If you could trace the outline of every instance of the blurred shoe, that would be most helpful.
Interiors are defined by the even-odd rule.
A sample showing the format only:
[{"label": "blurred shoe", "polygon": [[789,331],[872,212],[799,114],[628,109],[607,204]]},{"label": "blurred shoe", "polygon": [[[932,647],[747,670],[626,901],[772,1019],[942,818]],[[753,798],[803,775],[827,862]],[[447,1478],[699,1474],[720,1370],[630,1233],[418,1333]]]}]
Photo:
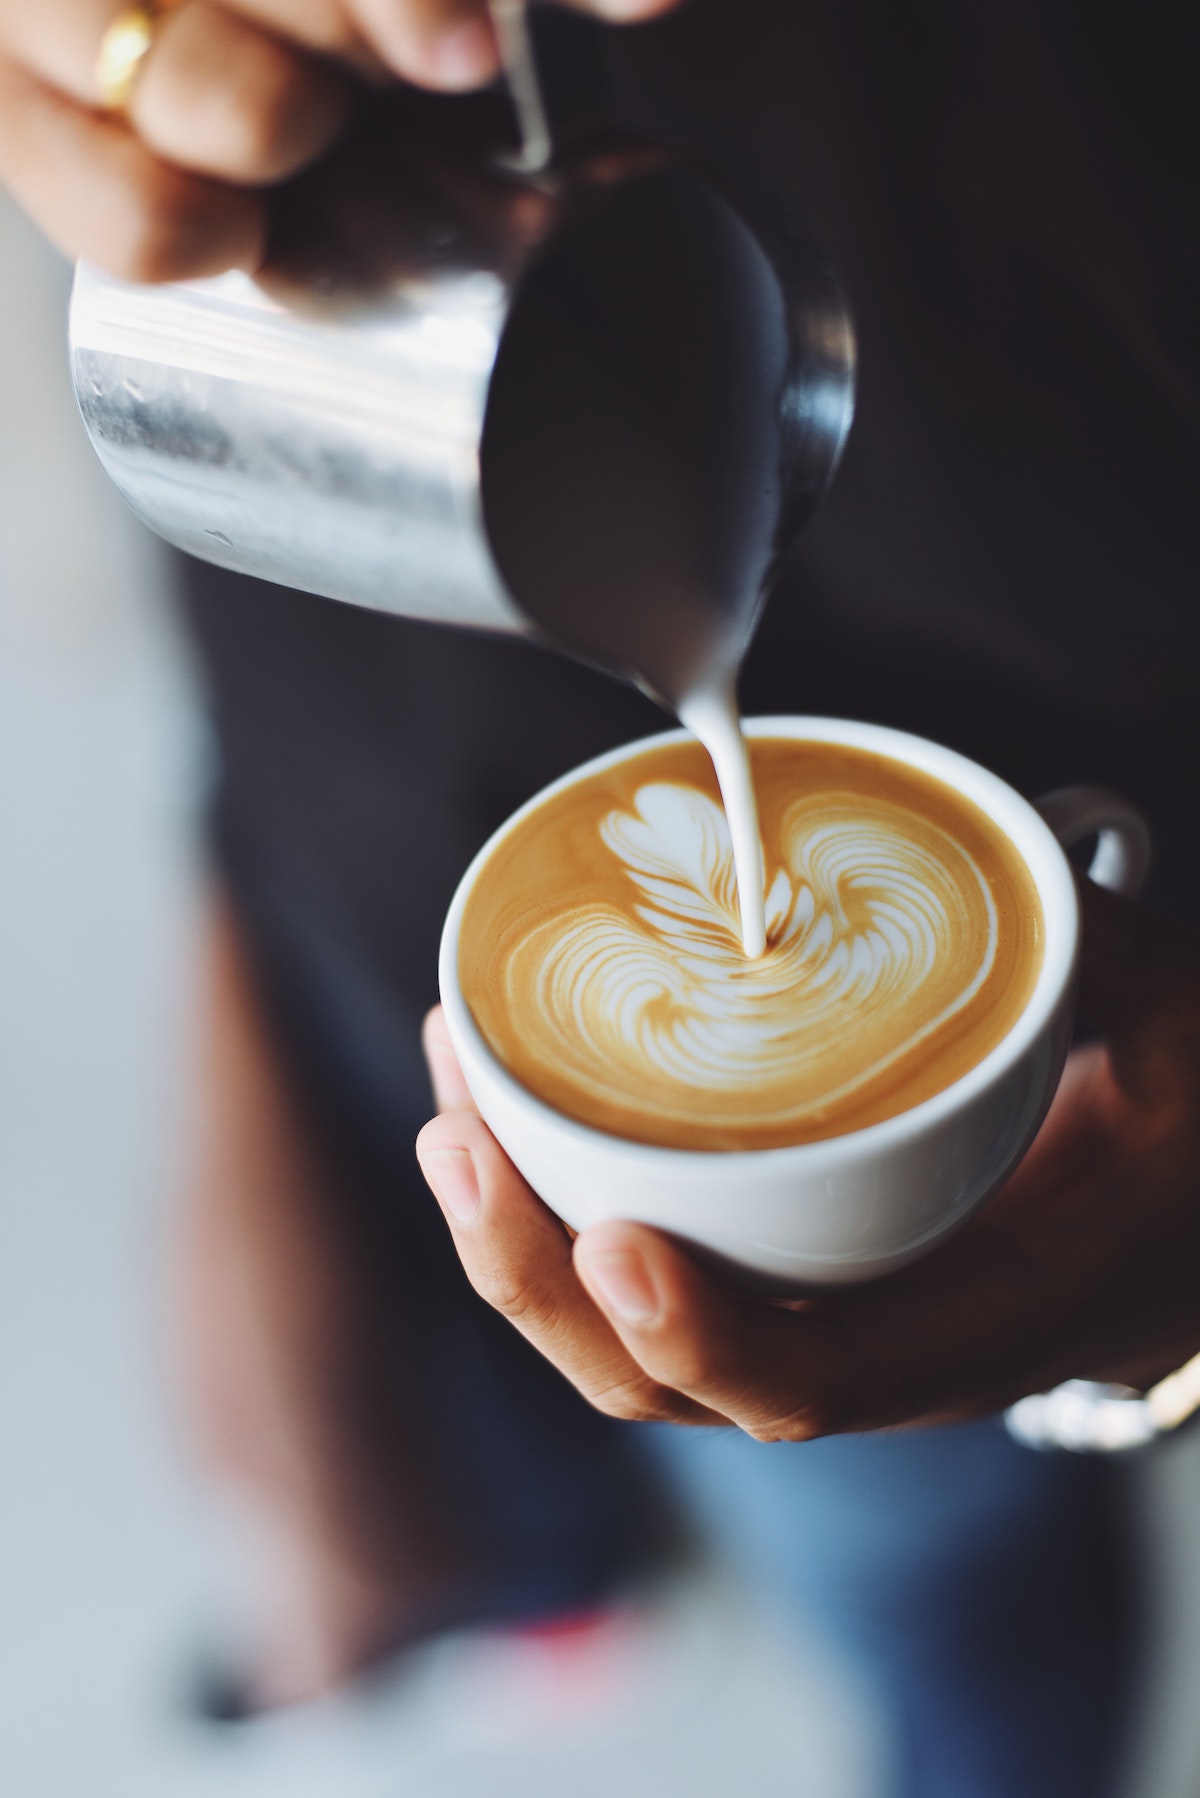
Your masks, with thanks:
[{"label": "blurred shoe", "polygon": [[476,1798],[484,1790],[494,1798],[684,1798],[728,1798],[750,1789],[760,1798],[864,1798],[863,1755],[847,1751],[846,1715],[836,1692],[814,1728],[814,1705],[800,1693],[828,1684],[715,1582],[691,1578],[606,1609],[518,1629],[457,1631],[409,1652],[337,1694],[308,1704],[224,1724],[197,1718],[179,1737],[167,1798]]}]

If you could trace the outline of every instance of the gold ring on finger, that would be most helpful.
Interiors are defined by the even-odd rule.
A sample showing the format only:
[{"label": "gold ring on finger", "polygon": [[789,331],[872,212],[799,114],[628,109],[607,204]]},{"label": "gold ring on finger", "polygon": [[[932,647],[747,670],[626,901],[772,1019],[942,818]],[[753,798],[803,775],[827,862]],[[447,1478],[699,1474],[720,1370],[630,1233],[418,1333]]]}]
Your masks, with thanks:
[{"label": "gold ring on finger", "polygon": [[106,30],[102,38],[95,68],[95,76],[100,107],[107,112],[125,114],[143,64],[153,45],[167,10],[166,6],[148,1],[122,11]]}]

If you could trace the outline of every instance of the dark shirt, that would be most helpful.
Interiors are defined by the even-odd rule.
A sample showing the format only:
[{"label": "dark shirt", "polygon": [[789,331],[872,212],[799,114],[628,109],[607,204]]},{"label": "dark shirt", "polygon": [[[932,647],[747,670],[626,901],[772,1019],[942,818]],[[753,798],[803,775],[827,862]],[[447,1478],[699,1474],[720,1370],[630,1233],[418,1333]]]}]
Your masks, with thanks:
[{"label": "dark shirt", "polygon": [[[1183,9],[1154,4],[1106,25],[1093,8],[1020,0],[989,8],[948,0],[699,0],[656,26],[602,35],[618,119],[776,190],[829,251],[856,320],[861,364],[857,418],[838,477],[773,596],[743,678],[746,711],[833,712],[892,723],[941,740],[989,765],[1030,795],[1075,780],[1110,784],[1142,806],[1156,833],[1152,902],[1181,916],[1194,912],[1200,864],[1195,793],[1200,545],[1200,126],[1193,96],[1200,42]],[[246,920],[281,1012],[298,1017],[361,1117],[401,1147],[427,1109],[415,1028],[435,992],[437,934],[454,883],[485,835],[538,786],[593,752],[669,722],[633,690],[539,650],[398,621],[191,566],[187,579],[223,756],[216,831],[224,875]]]}]

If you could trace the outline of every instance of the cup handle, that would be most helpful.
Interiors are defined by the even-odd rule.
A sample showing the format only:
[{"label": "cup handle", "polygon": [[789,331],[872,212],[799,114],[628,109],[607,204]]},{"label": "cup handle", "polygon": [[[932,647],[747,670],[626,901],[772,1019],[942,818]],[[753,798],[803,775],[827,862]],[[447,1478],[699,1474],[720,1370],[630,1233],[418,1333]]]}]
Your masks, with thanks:
[{"label": "cup handle", "polygon": [[[1158,1434],[1150,1400],[1124,1388],[1083,1380],[1071,1380],[1048,1392],[1032,1394],[1009,1407],[1003,1416],[1009,1433],[1026,1447],[1084,1452],[1109,1452],[1142,1446]],[[1139,896],[1147,877],[1151,855],[1151,832],[1140,812],[1118,796],[1099,788],[1075,787],[1056,790],[1035,802],[1035,807],[1065,850],[1093,833],[1099,838],[1087,875],[1098,884],[1131,899]]]},{"label": "cup handle", "polygon": [[1053,791],[1034,803],[1035,807],[1065,850],[1087,836],[1098,834],[1098,842],[1087,872],[1090,880],[1125,897],[1138,898],[1144,886],[1150,865],[1152,841],[1149,828],[1143,817],[1129,802],[1103,789],[1090,787],[1069,787]]}]

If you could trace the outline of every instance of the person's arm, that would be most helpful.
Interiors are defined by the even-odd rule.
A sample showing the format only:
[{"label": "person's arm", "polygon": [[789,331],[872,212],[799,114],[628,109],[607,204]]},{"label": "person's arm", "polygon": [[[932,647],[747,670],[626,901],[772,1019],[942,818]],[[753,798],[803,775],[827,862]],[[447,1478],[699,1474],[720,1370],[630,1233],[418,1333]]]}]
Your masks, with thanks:
[{"label": "person's arm", "polygon": [[[154,36],[123,112],[104,111],[98,62],[105,33],[128,9],[118,0],[0,0],[0,180],[61,248],[129,279],[152,281],[209,275],[234,267],[254,269],[262,259],[265,234],[264,189],[305,167],[333,143],[353,106],[355,79],[384,82],[396,76],[434,89],[477,88],[497,75],[497,50],[485,0],[162,0],[150,9]],[[578,9],[612,20],[643,20],[671,9],[679,0],[572,0]]]},{"label": "person's arm", "polygon": [[760,1440],[800,1440],[835,1432],[948,1421],[983,1414],[1074,1376],[1148,1386],[1200,1350],[1200,957],[1190,934],[1089,885],[1086,892],[1082,1009],[1104,1031],[1104,1042],[1075,1051],[1038,1141],[1002,1192],[951,1241],[911,1267],[876,1283],[782,1308],[726,1290],[673,1242],[643,1225],[609,1222],[572,1239],[524,1183],[474,1112],[437,1012],[430,1018],[426,1042],[442,1114],[423,1130],[417,1149],[472,1284],[604,1411],[627,1418],[734,1424]]}]

